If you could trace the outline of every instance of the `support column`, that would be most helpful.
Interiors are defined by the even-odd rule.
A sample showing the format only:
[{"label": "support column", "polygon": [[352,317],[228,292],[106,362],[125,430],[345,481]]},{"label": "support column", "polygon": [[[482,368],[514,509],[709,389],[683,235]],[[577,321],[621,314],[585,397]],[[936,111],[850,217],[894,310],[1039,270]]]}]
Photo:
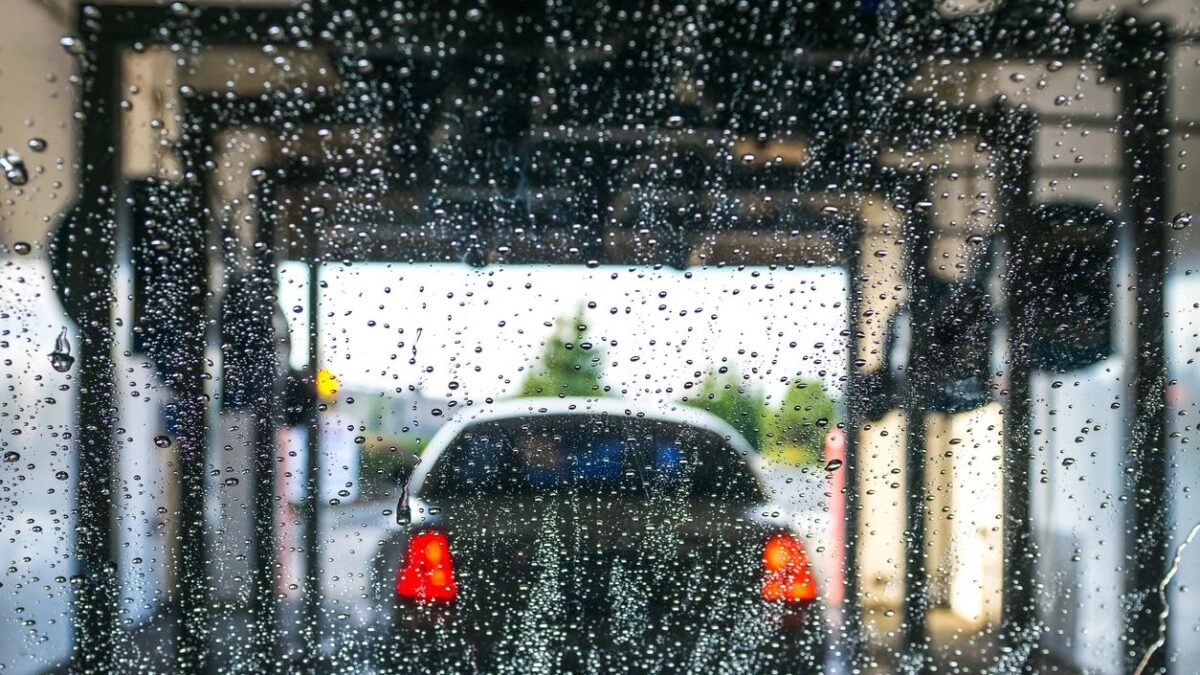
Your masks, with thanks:
[{"label": "support column", "polygon": [[[320,415],[321,404],[319,400],[311,409],[306,440],[306,515],[304,537],[303,624],[302,628],[309,668],[315,667],[320,657],[321,622],[322,614],[321,560],[322,480],[321,470]],[[318,376],[320,368],[320,289],[321,253],[319,229],[321,222],[312,217],[304,234],[308,239],[308,322],[309,340],[308,344],[309,386],[316,397]]]},{"label": "support column", "polygon": [[116,466],[114,429],[118,428],[115,392],[113,313],[117,237],[115,193],[119,168],[119,122],[116,111],[120,76],[118,51],[105,40],[100,25],[81,16],[78,20],[86,50],[81,62],[80,184],[75,207],[59,226],[67,230],[55,240],[65,246],[55,254],[67,263],[55,277],[68,311],[78,323],[79,334],[75,438],[77,458],[74,487],[76,540],[73,544],[77,570],[73,578],[72,621],[73,631],[72,672],[110,672],[115,668],[114,654],[117,634],[118,585],[113,550],[113,478]]},{"label": "support column", "polygon": [[859,337],[861,321],[863,276],[859,266],[863,244],[863,228],[861,219],[855,217],[848,227],[846,250],[848,254],[845,264],[848,278],[847,343],[846,421],[844,428],[843,504],[844,514],[842,575],[844,580],[840,644],[846,660],[851,667],[858,667],[864,659],[865,644],[858,559],[859,551],[858,540],[860,516],[860,465],[858,452],[861,444],[863,414],[862,389],[862,367],[859,363],[862,338]]},{"label": "support column", "polygon": [[[206,167],[212,155],[207,135],[185,126],[178,147],[182,183],[178,186],[179,198],[174,209],[167,209],[164,216],[175,221],[170,229],[176,267],[171,281],[172,311],[162,311],[149,320],[172,325],[171,357],[165,360],[165,378],[175,394],[172,403],[178,422],[179,504],[178,594],[179,630],[175,659],[180,672],[203,672],[207,666],[208,636],[211,632],[211,594],[206,508],[209,432],[208,421],[209,396],[206,389],[208,336],[211,215],[209,205]],[[184,104],[184,119],[189,118]]]},{"label": "support column", "polygon": [[918,343],[929,338],[931,308],[926,306],[929,259],[933,235],[932,224],[926,209],[915,208],[915,204],[926,200],[928,188],[911,180],[906,191],[908,206],[904,234],[907,244],[907,301],[911,325],[911,339],[909,365],[909,387],[904,401],[906,458],[905,465],[905,590],[901,628],[902,672],[922,673],[928,661],[929,637],[927,627],[928,599],[928,572],[926,562],[926,403],[926,391],[933,384],[924,368],[913,368],[913,355],[921,352]]},{"label": "support column", "polygon": [[255,630],[256,656],[260,661],[258,670],[269,673],[282,671],[283,646],[279,619],[279,596],[276,589],[279,566],[277,544],[276,519],[278,404],[279,365],[276,360],[278,346],[274,330],[274,316],[276,287],[274,250],[275,238],[275,205],[271,182],[263,182],[257,194],[258,208],[258,230],[254,246],[257,251],[248,282],[256,299],[254,323],[266,331],[270,348],[263,350],[270,362],[259,366],[255,371],[262,374],[250,409],[254,418],[253,500],[254,534],[251,607]]},{"label": "support column", "polygon": [[1167,630],[1160,630],[1160,618],[1166,607],[1157,587],[1169,569],[1171,520],[1168,487],[1170,460],[1167,447],[1166,370],[1164,302],[1167,258],[1168,199],[1167,156],[1169,53],[1166,27],[1159,23],[1144,22],[1132,25],[1127,32],[1122,95],[1122,165],[1125,170],[1121,194],[1126,201],[1132,229],[1136,291],[1135,348],[1131,350],[1133,416],[1127,467],[1127,489],[1129,495],[1126,592],[1132,601],[1125,639],[1127,672],[1166,673],[1168,668]]},{"label": "support column", "polygon": [[995,113],[995,150],[998,155],[1000,221],[1005,228],[1008,254],[1004,284],[1008,363],[1007,371],[1008,387],[1003,413],[1003,518],[1002,627],[1002,667],[1011,672],[1032,672],[1032,659],[1040,638],[1040,629],[1037,623],[1035,585],[1037,555],[1030,510],[1030,480],[1032,405],[1030,398],[1031,361],[1028,326],[1023,324],[1020,300],[1027,291],[1015,286],[1011,268],[1016,264],[1011,243],[1020,239],[1032,224],[1033,159],[1032,154],[1036,132],[1036,120],[1032,114],[999,109]]}]

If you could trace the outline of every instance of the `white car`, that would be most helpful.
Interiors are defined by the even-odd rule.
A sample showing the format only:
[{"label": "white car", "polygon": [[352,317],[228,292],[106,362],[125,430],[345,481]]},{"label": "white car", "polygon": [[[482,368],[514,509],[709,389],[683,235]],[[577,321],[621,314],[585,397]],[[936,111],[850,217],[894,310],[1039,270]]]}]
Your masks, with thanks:
[{"label": "white car", "polygon": [[751,448],[731,427],[708,413],[687,407],[651,410],[614,399],[519,399],[484,410],[464,411],[434,437],[398,506],[398,529],[381,545],[376,566],[379,620],[387,669],[482,672],[818,672],[825,658],[825,626],[815,576],[801,539],[775,514],[747,457]]}]

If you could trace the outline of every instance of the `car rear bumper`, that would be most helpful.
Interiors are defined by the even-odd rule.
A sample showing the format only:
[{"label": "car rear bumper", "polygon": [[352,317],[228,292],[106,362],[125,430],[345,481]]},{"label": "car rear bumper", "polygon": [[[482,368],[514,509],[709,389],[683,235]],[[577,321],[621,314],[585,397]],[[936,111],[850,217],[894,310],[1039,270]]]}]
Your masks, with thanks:
[{"label": "car rear bumper", "polygon": [[464,616],[453,606],[412,607],[403,605],[396,610],[391,631],[389,662],[399,671],[479,672],[646,673],[715,673],[736,672],[804,674],[821,672],[825,660],[827,628],[821,612],[814,607],[784,613],[768,612],[772,618],[756,621],[666,622],[644,624],[632,630],[605,625],[573,626],[521,621],[521,617],[492,617]]}]

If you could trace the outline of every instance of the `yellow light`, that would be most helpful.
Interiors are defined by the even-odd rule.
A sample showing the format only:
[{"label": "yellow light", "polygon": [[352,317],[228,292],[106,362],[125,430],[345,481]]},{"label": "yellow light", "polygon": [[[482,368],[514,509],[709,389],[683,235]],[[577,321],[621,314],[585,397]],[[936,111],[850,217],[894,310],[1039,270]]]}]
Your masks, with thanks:
[{"label": "yellow light", "polygon": [[323,368],[318,371],[316,382],[316,391],[320,397],[328,399],[335,397],[340,389],[340,382],[336,375],[327,369]]}]

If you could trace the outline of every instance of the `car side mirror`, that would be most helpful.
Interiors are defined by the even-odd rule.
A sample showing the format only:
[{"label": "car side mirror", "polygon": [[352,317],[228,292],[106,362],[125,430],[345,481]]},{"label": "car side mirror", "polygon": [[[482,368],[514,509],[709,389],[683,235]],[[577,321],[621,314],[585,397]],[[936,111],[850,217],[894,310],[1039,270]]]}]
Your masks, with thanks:
[{"label": "car side mirror", "polygon": [[412,520],[412,512],[409,497],[409,483],[411,474],[404,477],[400,494],[395,511],[397,524],[404,526],[411,524]]}]

